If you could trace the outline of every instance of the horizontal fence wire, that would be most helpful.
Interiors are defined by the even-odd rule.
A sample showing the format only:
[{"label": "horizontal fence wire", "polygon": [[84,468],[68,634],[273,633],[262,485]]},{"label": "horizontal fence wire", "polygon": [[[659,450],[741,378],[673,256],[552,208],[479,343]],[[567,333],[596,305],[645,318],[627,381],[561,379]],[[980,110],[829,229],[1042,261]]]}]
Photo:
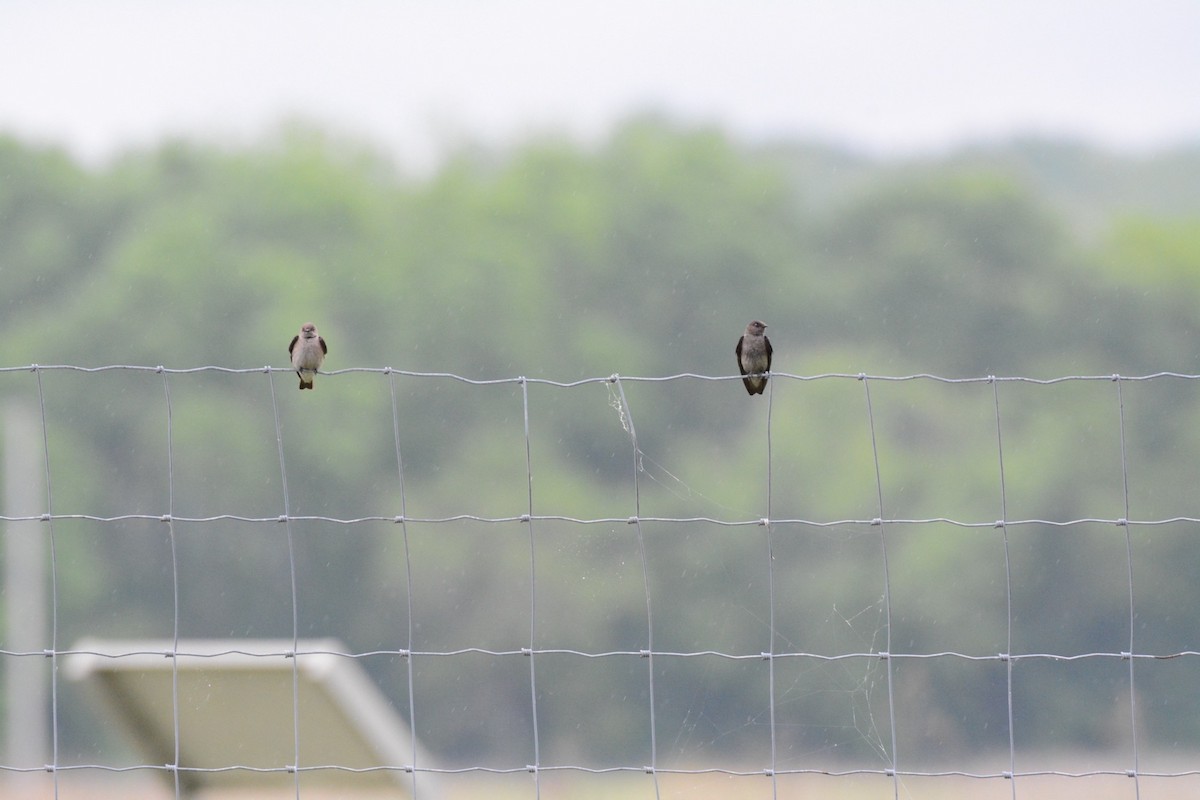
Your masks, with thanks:
[{"label": "horizontal fence wire", "polygon": [[712,650],[687,651],[647,650],[582,651],[577,649],[543,647],[500,650],[475,647],[466,647],[446,650],[375,649],[359,652],[348,652],[320,649],[283,650],[272,652],[250,651],[233,648],[216,651],[193,652],[183,648],[175,650],[130,650],[117,653],[87,649],[65,649],[29,651],[0,650],[0,657],[42,657],[73,655],[85,655],[114,660],[139,656],[155,656],[217,659],[234,655],[265,659],[291,659],[297,656],[324,655],[353,659],[377,657],[449,657],[472,654],[502,657],[516,656],[565,655],[593,659],[617,657],[664,658],[684,658],[713,657],[734,661],[759,661],[797,659],[831,662],[857,659],[896,660],[956,659],[978,662],[988,661],[999,662],[1030,660],[1044,660],[1062,662],[1096,659],[1127,660],[1131,659],[1162,660],[1200,656],[1200,651],[1190,650],[1159,654],[1102,651],[1072,654],[1052,653],[974,654],[952,651],[920,653],[907,652],[867,651],[832,654],[800,651],[737,653]]},{"label": "horizontal fence wire", "polygon": [[[865,373],[825,373],[806,375],[772,371],[770,378],[800,381],[851,380],[882,382],[929,381],[948,384],[1022,383],[1048,385],[1079,381],[1115,381],[1136,382],[1172,378],[1186,380],[1199,380],[1200,375],[1167,371],[1136,375],[1111,374],[1095,375],[1071,375],[1046,378],[992,375],[954,378],[927,373],[888,375]],[[697,373],[679,373],[663,376],[628,376],[617,373],[568,381],[522,376],[487,379],[473,378],[453,373],[404,370],[386,367],[354,367],[319,372],[323,375],[334,376],[359,373],[446,379],[472,385],[532,384],[568,388],[621,381],[629,383],[659,383],[689,380],[716,382],[744,380],[742,375],[709,375]],[[229,374],[265,374],[294,372],[294,368],[270,366],[239,368],[210,365],[180,368],[169,368],[162,365],[107,365],[97,366],[28,364],[19,366],[0,366],[0,374],[14,372],[69,371],[88,373],[128,371],[185,375],[209,372]]]},{"label": "horizontal fence wire", "polygon": [[671,775],[719,775],[735,777],[805,776],[847,777],[855,776],[910,777],[919,778],[958,777],[980,779],[1011,779],[1027,777],[1052,777],[1075,778],[1115,777],[1178,778],[1200,776],[1200,770],[1159,771],[1108,769],[1072,771],[1047,769],[1018,771],[975,772],[964,770],[920,770],[856,768],[840,770],[812,768],[792,768],[743,770],[718,767],[688,769],[684,768],[633,766],[591,767],[579,765],[552,765],[509,767],[474,766],[453,768],[415,767],[408,765],[384,765],[358,768],[335,764],[274,767],[259,767],[248,765],[232,765],[208,768],[150,764],[119,766],[100,764],[72,764],[31,768],[3,766],[0,771],[16,773],[66,773],[88,771],[115,773],[146,772],[212,774],[241,772],[290,775],[331,771],[352,774],[393,773],[443,775],[547,773],[570,772],[597,775],[624,773]]},{"label": "horizontal fence wire", "polygon": [[[892,779],[896,798],[902,795],[901,778],[951,777],[1012,781],[1015,799],[1018,779],[1048,776],[1074,778],[1121,776],[1133,779],[1135,797],[1140,795],[1139,779],[1200,777],[1200,768],[1171,771],[1139,767],[1137,710],[1131,698],[1128,723],[1132,734],[1132,767],[1118,769],[1060,770],[1015,768],[1012,664],[1022,662],[1128,661],[1128,692],[1137,696],[1134,664],[1200,657],[1200,650],[1182,649],[1153,653],[1135,650],[1134,567],[1129,528],[1200,524],[1200,517],[1133,518],[1130,506],[1123,384],[1167,380],[1195,381],[1200,375],[1164,371],[1138,375],[1071,375],[1042,378],[1015,376],[944,377],[932,374],[880,375],[864,373],[770,374],[765,452],[766,502],[763,516],[735,518],[643,515],[640,498],[641,453],[623,384],[686,381],[721,382],[742,380],[742,376],[683,373],[661,376],[606,375],[565,381],[523,376],[482,379],[449,373],[403,370],[390,367],[354,367],[321,373],[330,377],[360,373],[388,376],[401,513],[345,517],[292,513],[274,377],[293,369],[273,366],[238,368],[211,365],[183,368],[137,365],[27,365],[0,367],[0,373],[37,373],[43,443],[47,455],[45,513],[0,515],[0,523],[47,523],[53,633],[50,647],[41,649],[0,648],[0,658],[44,658],[53,662],[53,763],[37,767],[0,764],[0,773],[164,773],[173,780],[175,797],[183,797],[182,776],[238,772],[295,775],[295,795],[301,797],[300,774],[324,772],[448,775],[531,773],[534,797],[541,797],[541,773],[761,776],[772,778],[772,796],[778,796],[777,776],[880,776]],[[834,653],[800,650],[776,635],[774,562],[780,538],[801,529],[875,528],[879,533],[883,559],[885,632],[890,642],[892,605],[887,582],[888,556],[884,531],[892,527],[930,526],[998,530],[1004,535],[1009,652],[892,652],[893,646]],[[358,767],[334,764],[300,764],[301,740],[297,658],[314,654],[355,660],[389,656],[406,661],[408,710],[413,726],[418,713],[434,714],[414,689],[413,662],[470,655],[529,659],[529,708],[533,722],[530,765],[444,767],[418,762],[415,738],[409,763]],[[48,423],[42,373],[140,372],[162,375],[166,409],[168,502],[162,513],[98,514],[63,512],[50,487]],[[410,516],[405,505],[405,477],[394,379],[399,378],[451,380],[468,386],[521,385],[527,486],[522,513],[505,516],[454,514],[443,516]],[[900,518],[886,515],[870,389],[871,384],[901,382],[993,385],[1000,492],[996,519]],[[1115,383],[1123,497],[1123,517],[1031,518],[1008,519],[999,386],[1007,384],[1054,385],[1075,382]],[[60,616],[56,541],[51,527],[57,521],[83,521],[103,524],[141,521],[165,523],[170,535],[175,607],[171,648],[114,652],[62,647],[56,633]],[[193,517],[174,513],[171,376],[203,374],[267,375],[277,438],[283,514],[261,516],[216,513]],[[643,523],[765,529],[769,604],[768,638],[760,651],[683,650],[657,647]],[[529,647],[505,649],[478,647],[423,649],[413,646],[411,526],[463,523],[529,525]],[[1124,532],[1127,558],[1129,641],[1127,650],[1069,653],[1012,651],[1012,579],[1007,536],[1009,529],[1034,526],[1060,530],[1093,525],[1111,526]],[[198,652],[181,645],[175,523],[232,522],[286,526],[290,580],[291,647],[269,653],[236,648]],[[878,516],[834,519],[772,518],[772,464],[770,408],[775,387],[782,381],[860,381],[865,387],[865,407],[874,458]],[[402,635],[408,646],[357,651],[301,648],[296,557],[291,524],[300,522],[345,526],[395,524],[403,531],[409,615]],[[538,598],[534,525],[550,522],[584,526],[629,526],[636,531],[645,603],[646,648],[603,650],[537,646]],[[546,512],[535,504],[528,387],[534,385],[566,389],[598,384],[612,385],[634,453],[632,514],[588,518]],[[153,655],[173,660],[174,763],[124,766],[58,763],[60,717],[58,660],[73,655],[115,660]],[[994,771],[904,769],[897,742],[891,663],[937,659],[1007,664],[1009,769]],[[267,767],[234,764],[205,768],[180,764],[178,658],[222,659],[231,656],[289,660],[292,665],[293,764]],[[770,751],[763,769],[662,767],[658,763],[655,713],[656,661],[699,659],[768,662]],[[864,660],[886,665],[889,737],[883,737],[887,765],[876,768],[779,767],[776,758],[776,663],[803,660],[826,663]],[[536,661],[544,656],[567,656],[590,660],[639,658],[647,661],[649,752],[645,764],[601,767],[541,762]],[[655,777],[653,793],[658,798],[660,788]],[[419,795],[414,776],[410,793]]]}]

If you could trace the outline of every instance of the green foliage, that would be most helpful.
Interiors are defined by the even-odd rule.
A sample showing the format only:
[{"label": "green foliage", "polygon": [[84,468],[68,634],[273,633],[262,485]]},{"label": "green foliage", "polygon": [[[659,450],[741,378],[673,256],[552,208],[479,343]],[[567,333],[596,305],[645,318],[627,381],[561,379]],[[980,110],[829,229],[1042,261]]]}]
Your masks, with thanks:
[{"label": "green foliage", "polygon": [[[490,379],[623,377],[568,389],[518,381],[474,387],[448,377],[341,373],[300,394],[290,373],[43,372],[56,513],[277,517],[285,510],[276,425],[282,438],[290,513],[338,518],[556,515],[618,522],[450,523],[295,524],[300,635],[341,635],[354,649],[405,649],[411,597],[416,651],[476,647],[513,651],[529,646],[531,607],[537,647],[640,651],[647,646],[646,604],[634,514],[746,521],[745,525],[643,523],[657,649],[876,653],[885,647],[882,548],[889,554],[894,652],[994,654],[1008,649],[1005,538],[1012,567],[1014,652],[1078,653],[1129,648],[1124,528],[993,527],[994,521],[1126,516],[1119,422],[1125,420],[1131,518],[1199,516],[1191,467],[1200,429],[1200,398],[1192,381],[1120,384],[1105,380],[1054,385],[860,381],[854,374],[1031,375],[1194,372],[1200,243],[1194,218],[1163,218],[1152,201],[1113,211],[1113,199],[1138,169],[1165,181],[1164,169],[1040,142],[897,167],[810,148],[749,149],[720,132],[637,118],[592,150],[549,137],[497,155],[462,150],[429,179],[408,179],[363,147],[299,127],[251,149],[228,151],[177,141],[88,173],[62,154],[0,139],[0,271],[6,284],[0,364],[286,367],[286,345],[301,323],[313,320],[329,343],[328,371],[364,365]],[[69,522],[59,527],[60,637],[172,635],[173,565],[162,522]],[[278,522],[177,523],[181,635],[291,636],[290,564]],[[527,759],[528,665],[416,658],[418,733],[445,759]],[[886,691],[878,659],[777,663],[782,753],[802,767],[824,754],[875,764],[885,749]],[[627,761],[646,752],[646,663],[539,658],[539,730],[565,760]],[[761,752],[767,696],[763,663],[656,660],[660,757],[682,761]],[[994,666],[930,661],[898,670],[897,697],[905,754],[1007,747],[1006,681]],[[1095,746],[1111,740],[1112,673],[1021,665],[1017,723],[1021,745]],[[1185,531],[1159,538],[1134,530],[1138,635],[1162,651],[1195,649],[1188,615],[1200,596],[1180,567],[1196,561]],[[772,380],[767,461],[768,398],[747,398],[738,380],[635,381],[638,376],[733,374],[735,338],[752,317],[769,322],[779,372],[847,378]],[[777,640],[769,639],[765,516],[813,523],[881,517],[893,519],[948,518],[981,524],[777,525],[771,532]],[[1144,703],[1148,729],[1194,741],[1200,726]],[[37,403],[37,377],[25,370],[0,374],[0,395]],[[1082,164],[1104,163],[1100,175],[1095,208],[1082,206]],[[1138,677],[1160,697],[1188,694],[1179,681]],[[1003,433],[1006,503],[1001,503],[996,407]],[[537,597],[530,598],[530,542],[536,559]],[[502,718],[522,732],[497,741]],[[386,685],[403,709],[407,690]]]},{"label": "green foliage", "polygon": [[[1099,266],[1107,278],[1116,284],[1153,297],[1157,306],[1170,305],[1180,317],[1186,317],[1186,309],[1195,308],[1200,301],[1200,217],[1166,218],[1141,215],[1127,215],[1116,219],[1108,236]],[[1189,326],[1190,332],[1195,332],[1194,326]]]}]

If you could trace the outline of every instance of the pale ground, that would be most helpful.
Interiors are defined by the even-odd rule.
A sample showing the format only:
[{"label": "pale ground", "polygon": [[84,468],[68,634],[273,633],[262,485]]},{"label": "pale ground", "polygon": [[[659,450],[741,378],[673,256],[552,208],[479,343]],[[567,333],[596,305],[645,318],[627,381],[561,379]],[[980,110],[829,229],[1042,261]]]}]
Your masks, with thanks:
[{"label": "pale ground", "polygon": [[[1200,797],[1200,775],[1171,778],[1139,778],[1137,789],[1132,778],[1110,776],[1082,778],[1039,776],[1008,780],[949,777],[901,779],[898,798],[916,800],[1085,800],[1187,800]],[[623,774],[600,775],[550,774],[542,776],[539,800],[655,800],[654,782],[649,775]],[[780,776],[775,797],[779,800],[893,800],[898,796],[892,779],[881,776]],[[722,775],[659,775],[659,800],[772,800],[772,782],[766,777],[733,777]],[[169,800],[175,796],[163,783],[148,780],[146,775],[74,774],[59,777],[58,800]],[[522,773],[496,776],[474,774],[448,777],[441,800],[535,800],[536,795],[531,775]],[[10,780],[0,784],[0,800],[17,800],[55,797],[53,784],[42,774],[22,790]],[[293,784],[275,791],[207,792],[194,796],[196,800],[283,800],[296,797]],[[403,798],[408,795],[399,790],[358,794],[302,788],[301,797],[308,800]]]}]

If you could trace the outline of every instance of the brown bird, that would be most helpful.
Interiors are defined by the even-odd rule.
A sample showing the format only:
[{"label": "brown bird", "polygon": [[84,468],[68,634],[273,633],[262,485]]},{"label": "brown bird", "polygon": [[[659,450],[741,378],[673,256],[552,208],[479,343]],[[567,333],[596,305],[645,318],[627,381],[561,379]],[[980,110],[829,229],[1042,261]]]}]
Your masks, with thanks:
[{"label": "brown bird", "polygon": [[305,323],[300,329],[299,334],[292,338],[288,348],[291,358],[291,362],[299,377],[299,390],[313,389],[313,377],[319,369],[327,352],[327,346],[325,340],[319,335],[314,323]]},{"label": "brown bird", "polygon": [[771,343],[765,335],[766,324],[755,319],[748,324],[743,335],[738,341],[735,350],[738,360],[738,364],[746,390],[751,395],[764,393],[768,378],[764,373],[770,371],[773,349]]}]

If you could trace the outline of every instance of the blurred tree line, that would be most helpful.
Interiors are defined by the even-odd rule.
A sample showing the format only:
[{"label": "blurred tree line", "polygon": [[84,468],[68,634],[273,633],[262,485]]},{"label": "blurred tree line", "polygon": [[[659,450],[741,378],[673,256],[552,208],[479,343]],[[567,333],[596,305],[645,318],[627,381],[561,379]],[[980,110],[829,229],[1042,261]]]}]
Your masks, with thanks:
[{"label": "blurred tree line", "polygon": [[[0,137],[0,367],[37,364],[286,367],[286,345],[303,321],[315,321],[331,348],[324,368],[383,367],[485,379],[734,374],[733,344],[750,318],[768,322],[779,372],[1058,377],[1200,371],[1200,149],[1124,158],[1075,144],[1031,140],[914,161],[878,161],[798,142],[748,146],[720,132],[638,117],[593,149],[549,136],[500,152],[464,146],[429,177],[411,177],[371,148],[300,125],[248,149],[175,141],[89,170],[57,150]],[[516,382],[474,387],[448,378],[352,373],[318,377],[315,392],[299,394],[289,373],[43,372],[55,514],[277,517],[284,509],[272,397],[282,432],[291,514],[336,517],[550,514],[589,519],[649,516],[862,521],[882,517],[964,521],[1200,517],[1194,456],[1200,446],[1200,388],[1194,381],[1007,383],[871,382],[871,418],[860,380],[774,378],[772,398],[747,398],[738,381],[637,382],[560,387],[529,384],[527,472],[524,393]],[[1005,531],[940,523],[886,526],[892,626],[887,630],[879,527],[780,525],[772,531],[775,638],[769,636],[767,533],[756,525],[644,523],[656,651],[996,654],[1009,651]],[[473,522],[345,525],[295,522],[299,635],[342,637],[354,651],[528,648],[532,610],[536,647],[635,652],[647,646],[646,600],[634,525],[538,521],[531,527],[537,591],[530,597],[530,526]],[[1013,653],[1073,654],[1130,649],[1125,528],[1098,524],[1009,526]],[[416,657],[414,710],[408,708],[405,662],[383,654],[362,660],[444,764],[527,764],[532,757],[530,667],[524,656]],[[60,648],[80,636],[171,637],[175,569],[161,522],[61,520],[55,524]],[[177,524],[180,636],[292,636],[290,569],[283,525],[226,521]],[[634,655],[589,659],[562,653],[536,659],[542,763],[643,764],[649,756],[648,663]],[[776,661],[780,768],[889,763],[887,677],[879,659]],[[659,766],[762,761],[769,742],[767,664],[759,659],[655,659]],[[1008,750],[1005,665],[950,657],[894,661],[898,747],[903,765]],[[1012,670],[1017,748],[1125,748],[1130,734],[1128,663],[1117,659],[1017,661]],[[1131,528],[1137,653],[1197,649],[1196,526],[1182,522]],[[1188,658],[1135,664],[1140,736],[1146,746],[1193,753],[1200,740],[1199,666]],[[78,702],[64,705],[67,752],[92,761],[112,747]],[[38,404],[38,378],[29,370],[0,373],[0,398]],[[874,422],[882,487],[877,488],[870,422]],[[632,418],[641,452],[636,461],[626,426]],[[1005,453],[1002,497],[996,409]]]}]

